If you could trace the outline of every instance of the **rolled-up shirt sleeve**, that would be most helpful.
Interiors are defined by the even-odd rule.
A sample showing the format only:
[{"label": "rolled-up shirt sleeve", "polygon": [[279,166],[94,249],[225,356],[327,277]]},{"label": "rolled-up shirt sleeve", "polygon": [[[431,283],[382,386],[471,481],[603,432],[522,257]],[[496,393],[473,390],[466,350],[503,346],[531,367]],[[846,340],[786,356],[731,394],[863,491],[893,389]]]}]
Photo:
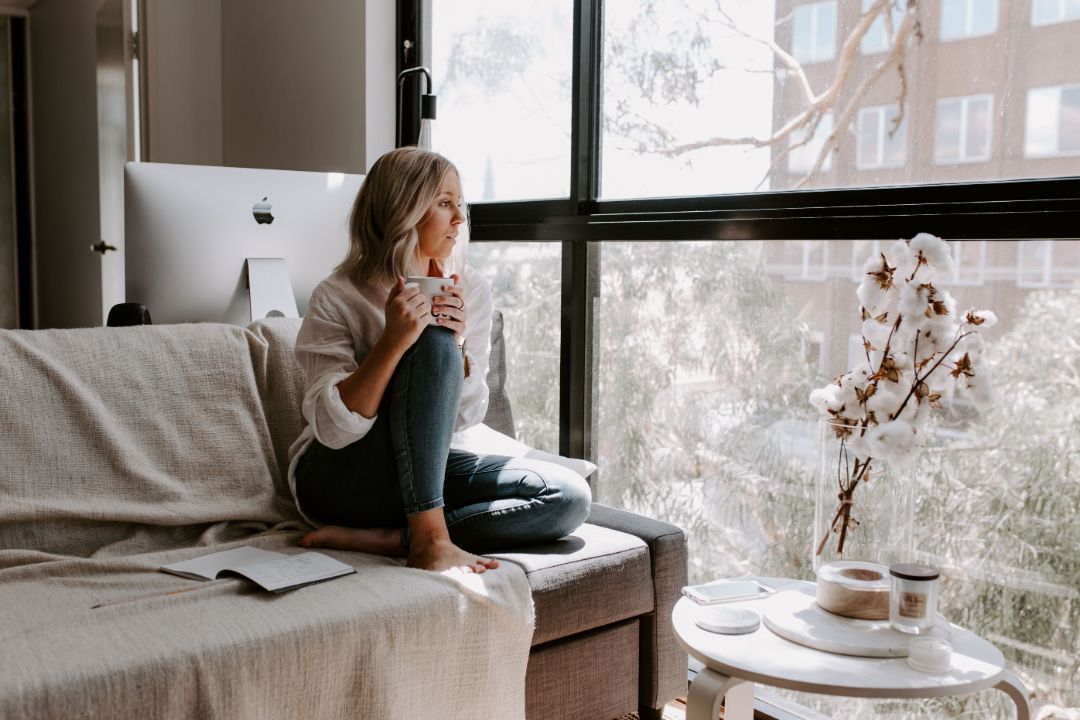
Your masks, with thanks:
[{"label": "rolled-up shirt sleeve", "polygon": [[[375,417],[369,418],[350,410],[341,399],[338,384],[358,369],[357,352],[352,334],[342,319],[336,316],[335,308],[313,298],[297,338],[294,354],[305,374],[307,387],[302,404],[302,413],[315,438],[329,449],[340,449],[365,436],[375,422]],[[365,355],[369,348],[360,349]]]},{"label": "rolled-up shirt sleeve", "polygon": [[472,268],[467,268],[465,300],[468,313],[465,356],[468,362],[469,372],[463,383],[455,429],[458,432],[480,423],[486,415],[489,399],[487,381],[487,374],[489,369],[490,341],[493,305],[490,287],[486,279]]}]

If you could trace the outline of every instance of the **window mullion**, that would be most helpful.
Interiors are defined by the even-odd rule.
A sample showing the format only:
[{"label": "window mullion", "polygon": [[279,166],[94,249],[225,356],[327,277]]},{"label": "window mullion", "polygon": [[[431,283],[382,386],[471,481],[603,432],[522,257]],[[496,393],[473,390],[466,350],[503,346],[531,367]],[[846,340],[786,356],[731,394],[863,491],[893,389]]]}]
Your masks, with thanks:
[{"label": "window mullion", "polygon": [[[588,342],[592,320],[590,269],[595,266],[597,253],[590,251],[587,240],[577,239],[563,242],[562,315],[560,350],[560,454],[585,458],[591,455],[591,378]],[[570,183],[572,204],[578,215],[590,213],[595,206],[599,191],[599,162],[601,30],[602,0],[574,0],[574,61]]]}]

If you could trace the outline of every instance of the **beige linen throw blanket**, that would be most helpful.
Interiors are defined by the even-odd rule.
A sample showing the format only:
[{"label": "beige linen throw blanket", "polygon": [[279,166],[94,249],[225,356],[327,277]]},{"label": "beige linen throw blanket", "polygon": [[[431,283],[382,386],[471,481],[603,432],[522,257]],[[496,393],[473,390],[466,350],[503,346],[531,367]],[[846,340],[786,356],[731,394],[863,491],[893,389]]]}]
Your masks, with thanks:
[{"label": "beige linen throw blanket", "polygon": [[298,431],[301,380],[290,355],[297,322],[282,320],[245,329],[215,324],[0,333],[0,718],[524,718],[524,682],[534,611],[522,569],[510,563],[484,575],[439,574],[405,568],[400,561],[356,553],[325,551],[359,573],[275,596],[237,578],[202,583],[158,572],[159,565],[245,544],[281,552],[296,552],[300,527],[283,478],[286,448]]}]

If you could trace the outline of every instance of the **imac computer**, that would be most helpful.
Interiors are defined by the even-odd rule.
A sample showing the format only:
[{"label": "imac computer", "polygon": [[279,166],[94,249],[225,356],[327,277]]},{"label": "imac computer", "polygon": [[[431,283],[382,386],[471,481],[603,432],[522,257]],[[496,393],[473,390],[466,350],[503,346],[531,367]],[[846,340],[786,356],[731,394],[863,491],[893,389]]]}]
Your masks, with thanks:
[{"label": "imac computer", "polygon": [[304,315],[313,288],[343,260],[349,247],[348,217],[363,175],[152,163],[128,163],[125,169],[125,249],[126,301],[146,305],[153,323],[222,322],[243,325],[264,317]]}]

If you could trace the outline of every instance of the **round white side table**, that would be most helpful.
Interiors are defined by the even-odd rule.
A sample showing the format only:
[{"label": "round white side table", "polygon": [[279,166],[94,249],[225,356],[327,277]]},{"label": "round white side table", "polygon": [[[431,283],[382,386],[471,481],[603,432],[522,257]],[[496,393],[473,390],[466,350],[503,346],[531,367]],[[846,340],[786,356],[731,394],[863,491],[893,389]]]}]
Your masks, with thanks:
[{"label": "round white side table", "polygon": [[[905,658],[867,658],[830,653],[793,643],[773,633],[763,623],[755,632],[743,635],[720,635],[699,628],[694,621],[709,609],[683,597],[673,609],[673,624],[678,642],[692,656],[706,665],[690,686],[686,720],[716,720],[723,700],[726,720],[752,720],[755,683],[804,692],[867,698],[922,698],[962,695],[994,687],[1006,693],[1017,707],[1017,720],[1031,720],[1026,689],[1014,674],[1006,669],[1002,653],[988,641],[955,625],[949,625],[953,650],[951,671],[941,674],[923,673],[910,667]],[[764,577],[759,580],[781,591],[792,590],[815,594],[815,584],[803,581]],[[728,603],[733,607],[744,607],[761,612],[768,598]]]}]

